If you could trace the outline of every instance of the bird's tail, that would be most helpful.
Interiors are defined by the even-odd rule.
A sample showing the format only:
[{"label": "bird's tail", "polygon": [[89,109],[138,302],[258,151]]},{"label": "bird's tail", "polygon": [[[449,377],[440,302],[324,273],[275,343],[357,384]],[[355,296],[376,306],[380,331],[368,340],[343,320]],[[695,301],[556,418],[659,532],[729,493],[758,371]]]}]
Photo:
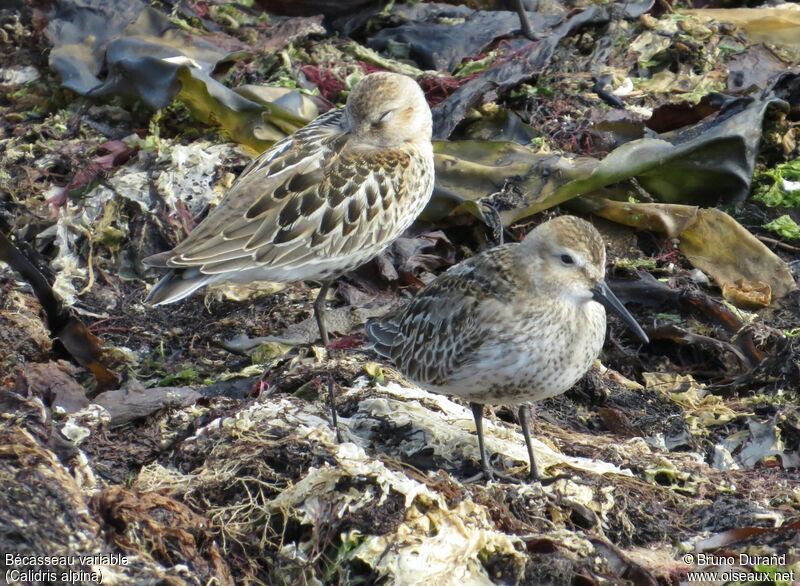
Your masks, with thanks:
[{"label": "bird's tail", "polygon": [[172,303],[182,299],[190,295],[198,289],[212,282],[213,276],[203,274],[196,268],[190,268],[188,269],[174,269],[160,280],[150,292],[144,302],[153,305],[162,305]]},{"label": "bird's tail", "polygon": [[390,358],[393,345],[396,338],[399,333],[399,327],[394,319],[394,311],[388,315],[377,318],[371,318],[366,321],[365,328],[368,340],[372,343],[372,347],[376,353],[385,358]]}]

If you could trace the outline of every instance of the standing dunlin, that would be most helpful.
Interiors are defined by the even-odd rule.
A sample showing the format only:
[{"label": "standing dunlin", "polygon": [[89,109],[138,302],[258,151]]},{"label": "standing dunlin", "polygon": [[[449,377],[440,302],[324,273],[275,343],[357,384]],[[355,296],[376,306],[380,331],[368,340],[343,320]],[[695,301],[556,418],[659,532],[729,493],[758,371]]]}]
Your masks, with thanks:
[{"label": "standing dunlin", "polygon": [[411,78],[391,73],[375,73],[364,77],[351,93],[344,108],[328,112],[262,154],[243,173],[217,207],[175,249],[145,259],[148,265],[173,269],[152,290],[145,301],[158,306],[179,300],[208,284],[230,282],[243,283],[260,280],[279,282],[318,281],[323,283],[313,307],[323,344],[329,343],[325,317],[325,299],[331,280],[361,265],[377,255],[411,224],[430,199],[434,179],[430,109],[419,86]]},{"label": "standing dunlin", "polygon": [[615,311],[646,344],[648,337],[604,282],[605,246],[601,236],[590,223],[572,216],[563,216],[539,225],[520,243],[501,246],[470,258],[447,271],[423,289],[407,306],[366,324],[367,334],[377,352],[398,367],[405,375],[430,391],[462,397],[470,402],[476,426],[483,474],[488,480],[494,477],[485,452],[482,425],[483,403],[519,404],[519,417],[528,450],[531,478],[539,480],[530,437],[530,403],[564,393],[586,373],[602,348],[606,330],[606,308]]}]

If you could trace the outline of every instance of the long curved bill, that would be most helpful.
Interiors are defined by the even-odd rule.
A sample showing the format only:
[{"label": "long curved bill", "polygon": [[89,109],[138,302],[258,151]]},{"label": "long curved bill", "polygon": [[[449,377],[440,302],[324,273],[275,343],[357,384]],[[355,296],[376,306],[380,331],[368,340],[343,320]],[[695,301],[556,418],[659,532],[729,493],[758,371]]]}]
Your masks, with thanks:
[{"label": "long curved bill", "polygon": [[591,289],[593,295],[593,299],[601,304],[607,309],[616,313],[629,328],[645,343],[649,343],[649,338],[635,319],[628,311],[607,285],[605,281],[600,281],[596,286]]}]

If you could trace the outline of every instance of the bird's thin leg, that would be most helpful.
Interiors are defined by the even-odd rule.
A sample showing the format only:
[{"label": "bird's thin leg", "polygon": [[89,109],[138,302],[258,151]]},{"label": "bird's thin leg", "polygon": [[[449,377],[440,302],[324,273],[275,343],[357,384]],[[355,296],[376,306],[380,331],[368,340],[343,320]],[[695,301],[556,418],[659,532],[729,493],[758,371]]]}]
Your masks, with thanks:
[{"label": "bird's thin leg", "polygon": [[335,432],[337,442],[342,444],[342,439],[340,431],[338,427],[338,415],[336,410],[335,397],[336,399],[335,384],[332,374],[328,373],[328,390],[329,406],[331,413],[331,422]]},{"label": "bird's thin leg", "polygon": [[323,346],[327,346],[329,342],[325,311],[326,311],[326,299],[328,291],[331,285],[331,281],[325,281],[322,285],[313,306],[315,318],[318,326],[321,339]]},{"label": "bird's thin leg", "polygon": [[[319,330],[321,341],[324,347],[328,347],[329,339],[326,321],[326,301],[327,293],[331,285],[331,281],[324,281],[321,287],[313,306],[315,317]],[[335,400],[336,399],[335,384],[331,375],[329,373],[328,378],[328,392],[329,406],[331,413],[331,423],[336,434],[337,442],[343,441],[338,426],[338,419]]]},{"label": "bird's thin leg", "polygon": [[525,440],[529,459],[530,466],[529,479],[535,482],[540,480],[538,470],[535,459],[532,443],[530,427],[531,413],[531,403],[524,403],[519,406],[518,414],[519,420]]},{"label": "bird's thin leg", "polygon": [[493,473],[488,461],[486,453],[483,432],[483,427],[482,423],[483,419],[483,405],[471,401],[470,405],[475,423],[478,440],[482,471],[485,478],[488,482],[493,479]]},{"label": "bird's thin leg", "polygon": [[523,35],[533,41],[538,40],[532,29],[524,4],[524,0],[514,0],[515,7],[519,18]]},{"label": "bird's thin leg", "polygon": [[539,482],[544,486],[550,485],[558,480],[565,479],[572,479],[571,475],[563,473],[543,479],[539,475],[538,469],[536,464],[532,445],[532,441],[530,428],[531,420],[531,414],[535,409],[534,405],[530,403],[525,403],[519,406],[518,416],[525,440],[530,464],[530,470],[529,477],[532,482]]},{"label": "bird's thin leg", "polygon": [[465,484],[474,482],[483,477],[486,481],[491,481],[496,479],[511,483],[519,483],[519,480],[509,475],[495,471],[490,466],[486,452],[484,438],[482,420],[483,422],[483,407],[481,404],[470,402],[470,406],[472,410],[473,416],[475,422],[481,461],[482,472],[477,475],[464,480]]}]

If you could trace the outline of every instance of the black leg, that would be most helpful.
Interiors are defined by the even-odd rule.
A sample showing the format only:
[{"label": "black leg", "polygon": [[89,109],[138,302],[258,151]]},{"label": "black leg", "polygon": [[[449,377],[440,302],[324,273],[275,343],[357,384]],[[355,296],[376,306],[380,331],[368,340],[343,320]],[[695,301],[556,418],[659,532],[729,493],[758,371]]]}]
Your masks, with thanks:
[{"label": "black leg", "polygon": [[[331,285],[331,281],[324,281],[322,285],[313,306],[315,318],[318,326],[321,340],[323,346],[327,347],[329,343],[329,339],[326,321],[326,301],[327,293]],[[329,373],[328,378],[328,392],[329,406],[331,413],[331,423],[336,435],[337,441],[341,443],[342,439],[338,425],[338,420],[335,401],[336,395],[335,388],[335,384],[331,375]]]},{"label": "black leg", "polygon": [[483,405],[472,402],[470,404],[475,422],[481,461],[482,472],[463,481],[465,484],[474,482],[482,478],[488,481],[498,479],[505,482],[512,483],[519,483],[519,480],[509,475],[493,470],[488,460],[485,447],[482,422],[483,418]]},{"label": "black leg", "polygon": [[327,293],[331,285],[331,281],[325,281],[322,285],[313,306],[315,318],[317,322],[321,339],[323,346],[327,346],[329,342],[325,313],[326,307],[326,301]]},{"label": "black leg", "polygon": [[525,440],[529,459],[530,467],[529,478],[535,482],[540,480],[533,449],[530,429],[531,417],[531,406],[529,403],[525,403],[519,406],[518,414],[519,420]]},{"label": "black leg", "polygon": [[523,0],[514,0],[515,7],[518,14],[523,35],[533,41],[538,40],[532,29]]},{"label": "black leg", "polygon": [[471,402],[470,405],[475,423],[478,440],[482,471],[485,478],[488,481],[493,479],[493,473],[488,461],[486,453],[484,441],[482,419],[483,421],[483,405],[477,403]]},{"label": "black leg", "polygon": [[335,398],[336,398],[335,383],[331,374],[329,372],[328,377],[328,390],[329,406],[331,413],[331,422],[336,434],[337,443],[342,443],[342,439],[340,431],[338,427],[338,417],[336,409]]}]

